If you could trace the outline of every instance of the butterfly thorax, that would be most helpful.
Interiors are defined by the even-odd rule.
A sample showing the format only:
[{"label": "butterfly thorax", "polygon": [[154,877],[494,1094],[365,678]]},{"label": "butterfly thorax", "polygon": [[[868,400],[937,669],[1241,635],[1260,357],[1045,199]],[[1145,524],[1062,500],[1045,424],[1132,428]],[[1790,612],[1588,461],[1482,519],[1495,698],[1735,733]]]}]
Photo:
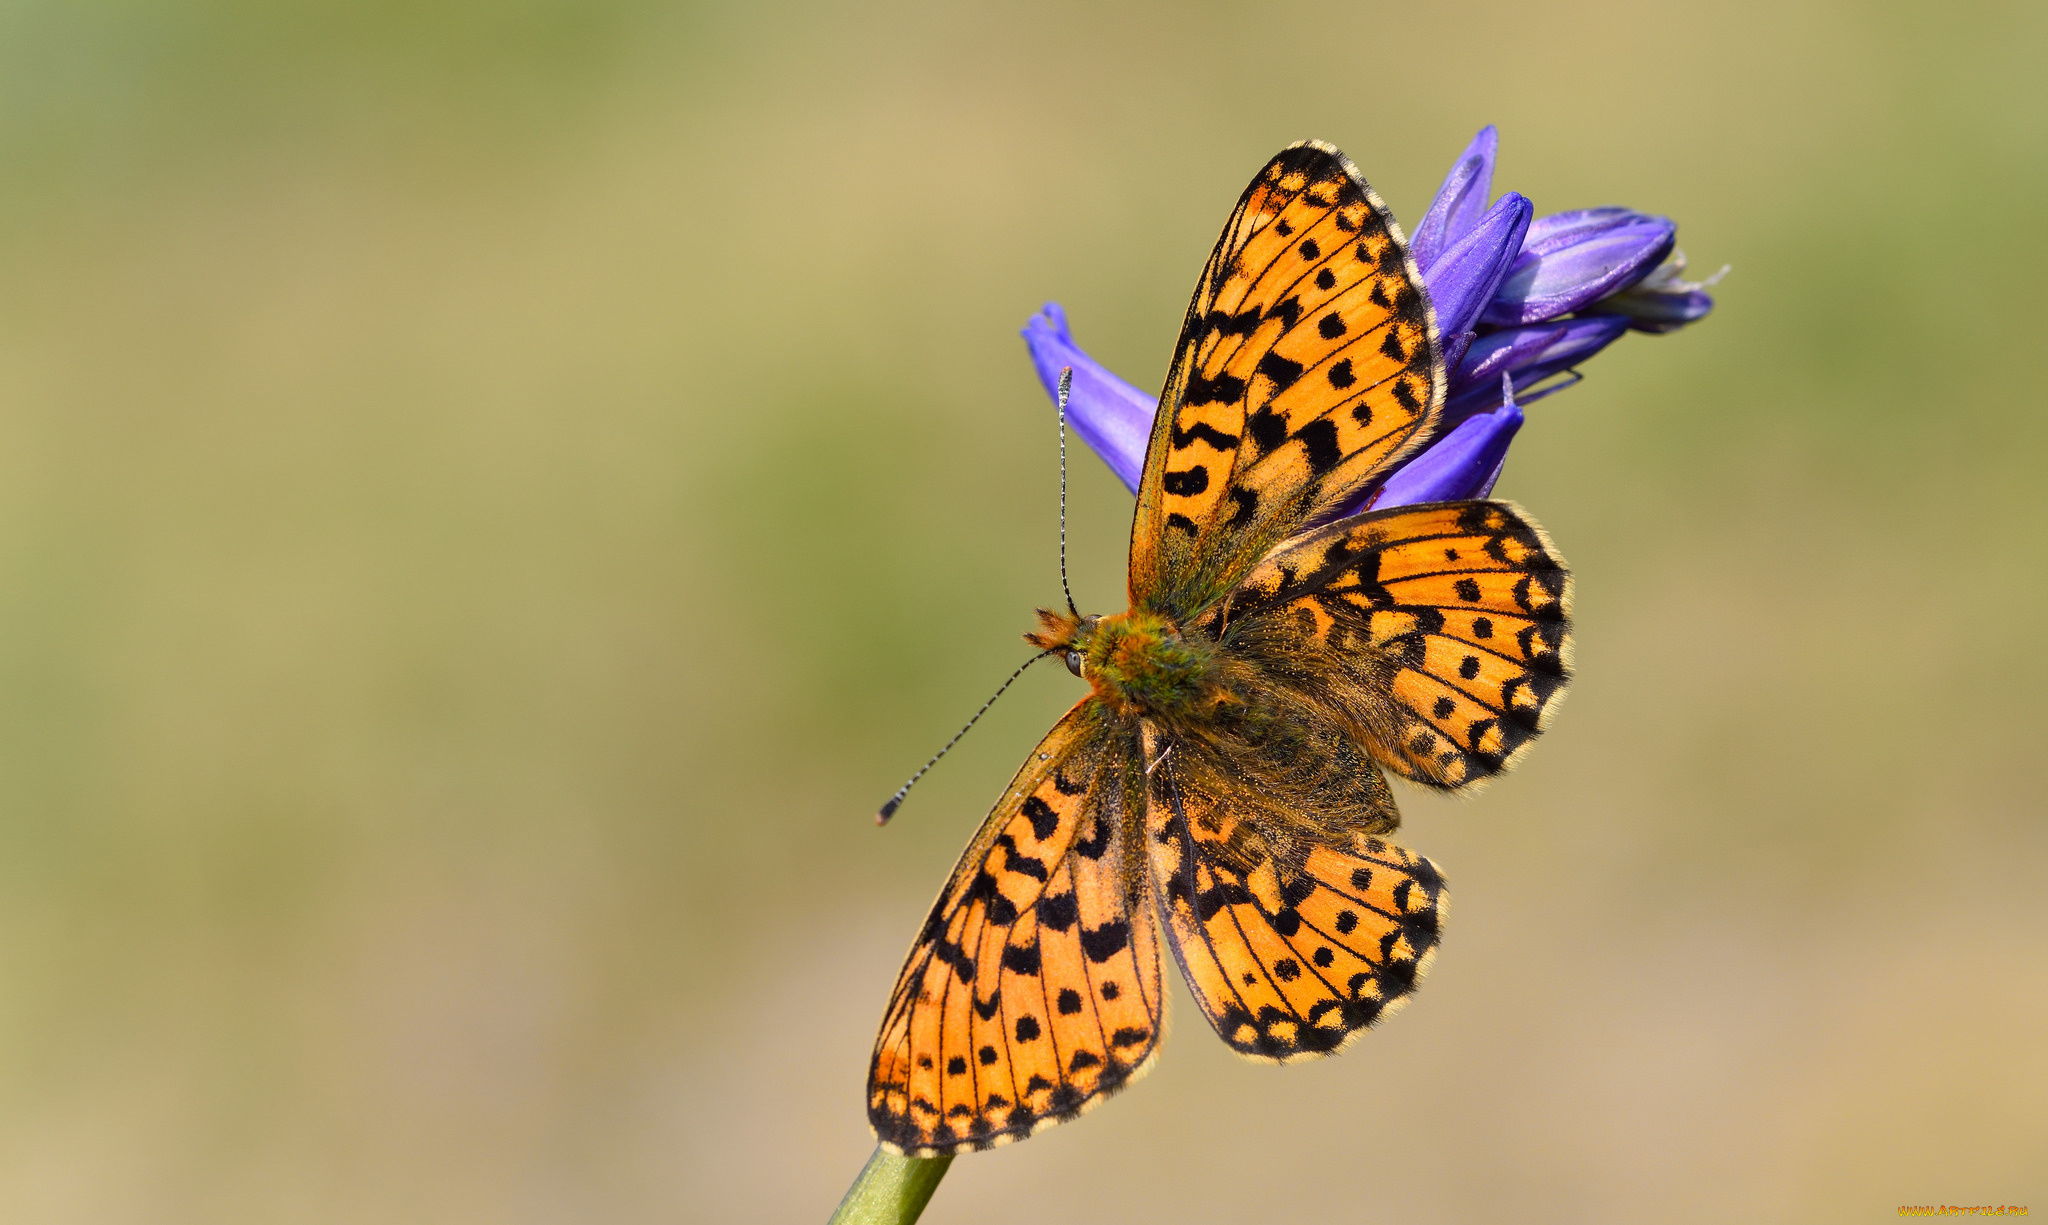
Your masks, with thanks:
[{"label": "butterfly thorax", "polygon": [[1064,654],[1071,670],[1090,682],[1096,697],[1118,715],[1149,715],[1176,723],[1197,717],[1222,698],[1217,674],[1214,644],[1202,637],[1185,635],[1169,618],[1137,609],[1110,616],[1075,617],[1042,608],[1038,614],[1044,629],[1025,638],[1044,649]]}]

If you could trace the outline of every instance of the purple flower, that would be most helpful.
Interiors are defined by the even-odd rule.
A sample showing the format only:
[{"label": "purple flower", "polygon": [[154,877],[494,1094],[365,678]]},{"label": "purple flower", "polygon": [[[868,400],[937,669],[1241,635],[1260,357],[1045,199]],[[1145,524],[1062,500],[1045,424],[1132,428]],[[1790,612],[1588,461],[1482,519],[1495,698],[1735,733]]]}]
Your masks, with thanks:
[{"label": "purple flower", "polygon": [[1669,332],[1702,318],[1712,309],[1713,300],[1704,290],[1718,282],[1730,269],[1726,265],[1702,282],[1685,281],[1680,275],[1687,264],[1684,252],[1674,249],[1669,257],[1646,277],[1631,287],[1595,303],[1593,309],[1626,319],[1633,330],[1655,333]]},{"label": "purple flower", "polygon": [[[1447,430],[1476,412],[1500,403],[1500,379],[1504,376],[1518,376],[1526,387],[1535,387],[1543,380],[1570,369],[1590,358],[1629,329],[1630,320],[1616,316],[1595,316],[1546,322],[1489,333],[1469,347],[1446,403],[1440,427]],[[1524,403],[1539,399],[1562,386],[1525,394]]]},{"label": "purple flower", "polygon": [[1483,314],[1483,321],[1498,327],[1532,323],[1576,312],[1645,278],[1672,251],[1677,227],[1669,219],[1615,207],[1569,211],[1540,218],[1531,225],[1518,257]]},{"label": "purple flower", "polygon": [[1462,237],[1471,231],[1488,208],[1494,164],[1498,153],[1498,131],[1492,124],[1481,129],[1450,171],[1414,233],[1410,249],[1419,266],[1427,268]]},{"label": "purple flower", "polygon": [[1527,198],[1511,191],[1480,216],[1478,223],[1429,264],[1418,264],[1430,289],[1442,334],[1453,335],[1469,331],[1489,306],[1523,246],[1535,209]]},{"label": "purple flower", "polygon": [[1491,206],[1487,205],[1498,141],[1496,130],[1490,125],[1480,131],[1448,175],[1424,217],[1411,249],[1428,287],[1436,313],[1447,368],[1454,371],[1474,338],[1473,328],[1515,261],[1534,213],[1533,204],[1518,193],[1509,193]]},{"label": "purple flower", "polygon": [[[1490,125],[1479,132],[1452,168],[1417,228],[1411,247],[1436,314],[1448,376],[1447,401],[1432,438],[1379,486],[1340,511],[1486,496],[1497,479],[1509,444],[1524,420],[1512,390],[1519,383],[1525,405],[1579,381],[1576,368],[1629,330],[1657,333],[1675,330],[1708,314],[1714,302],[1705,291],[1721,274],[1702,282],[1683,281],[1684,255],[1675,248],[1676,225],[1666,218],[1617,207],[1585,209],[1538,217],[1530,200],[1512,191],[1489,203],[1498,148],[1498,132]],[[1118,378],[1075,345],[1060,306],[1048,303],[1022,332],[1047,394],[1056,397],[1060,369],[1074,369],[1068,416],[1076,431],[1134,493],[1140,480],[1157,399]]]},{"label": "purple flower", "polygon": [[1465,500],[1487,497],[1499,477],[1509,444],[1523,423],[1523,414],[1513,399],[1512,376],[1503,376],[1498,407],[1468,416],[1435,442],[1395,471],[1366,503],[1377,510],[1426,502]]},{"label": "purple flower", "polygon": [[1076,434],[1094,450],[1133,493],[1137,491],[1158,400],[1119,378],[1080,349],[1071,337],[1062,307],[1049,302],[1027,322],[1022,334],[1048,396],[1057,401],[1061,369],[1073,369],[1068,418]]}]

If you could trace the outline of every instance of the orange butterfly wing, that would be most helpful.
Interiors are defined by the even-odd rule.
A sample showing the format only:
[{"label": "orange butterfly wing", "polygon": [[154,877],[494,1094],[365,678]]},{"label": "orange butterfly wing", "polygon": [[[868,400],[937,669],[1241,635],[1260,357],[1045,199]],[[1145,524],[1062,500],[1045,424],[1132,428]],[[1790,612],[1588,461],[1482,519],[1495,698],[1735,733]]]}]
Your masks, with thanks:
[{"label": "orange butterfly wing", "polygon": [[[1432,960],[1447,897],[1435,866],[1363,829],[1319,827],[1318,813],[1272,800],[1269,790],[1228,778],[1229,766],[1203,760],[1201,750],[1183,741],[1154,768],[1146,827],[1158,894],[1164,899],[1172,947],[1199,1005],[1225,1043],[1249,1057],[1282,1061],[1327,1054],[1402,1004]],[[1390,801],[1377,828],[1391,828],[1396,819]]]},{"label": "orange butterfly wing", "polygon": [[881,1144],[893,1151],[928,1156],[993,1147],[1074,1116],[1145,1071],[1159,1038],[1164,1009],[1158,927],[1134,833],[1141,796],[1126,765],[1137,750],[1130,730],[1088,699],[1066,714],[1028,759],[961,858],[908,956],[891,998],[871,1062],[868,1113]]},{"label": "orange butterfly wing", "polygon": [[1278,542],[1369,486],[1423,437],[1443,401],[1444,375],[1433,312],[1401,231],[1349,159],[1329,145],[1307,141],[1284,150],[1267,164],[1242,195],[1201,275],[1187,314],[1150,437],[1132,537],[1129,586],[1133,607],[1183,618],[1212,604]]},{"label": "orange butterfly wing", "polygon": [[1409,506],[1352,517],[1303,536],[1265,559],[1205,624],[1251,632],[1261,621],[1291,623],[1346,685],[1325,685],[1331,691],[1349,688],[1349,712],[1367,733],[1362,740],[1380,763],[1413,781],[1448,790],[1476,784],[1514,764],[1546,725],[1571,680],[1570,573],[1543,531],[1515,505],[1495,502],[1452,502]]}]

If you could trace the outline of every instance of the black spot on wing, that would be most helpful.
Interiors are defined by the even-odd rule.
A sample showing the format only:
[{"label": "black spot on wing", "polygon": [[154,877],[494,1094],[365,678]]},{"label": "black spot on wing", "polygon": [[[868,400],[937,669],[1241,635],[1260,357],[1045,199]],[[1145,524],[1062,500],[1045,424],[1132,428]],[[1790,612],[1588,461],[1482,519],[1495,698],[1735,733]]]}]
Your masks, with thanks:
[{"label": "black spot on wing", "polygon": [[1034,795],[1027,798],[1021,808],[1022,814],[1030,821],[1034,838],[1041,842],[1049,838],[1058,827],[1058,815],[1040,796]]},{"label": "black spot on wing", "polygon": [[1005,870],[1028,876],[1041,882],[1048,880],[1046,867],[1041,859],[1020,854],[1010,836],[1006,833],[997,838],[994,845],[1003,848],[1006,852]]},{"label": "black spot on wing", "polygon": [[1217,309],[1212,309],[1203,318],[1203,325],[1212,332],[1224,336],[1247,336],[1255,332],[1262,318],[1260,309],[1256,306],[1248,306],[1234,314]]},{"label": "black spot on wing", "polygon": [[1311,470],[1318,475],[1324,474],[1336,466],[1342,457],[1336,423],[1326,418],[1320,418],[1310,422],[1293,436],[1304,446]]},{"label": "black spot on wing", "polygon": [[1072,850],[1083,858],[1091,861],[1098,860],[1105,852],[1109,838],[1109,824],[1098,814],[1093,817],[1093,823],[1087,837],[1077,839],[1073,844]]},{"label": "black spot on wing", "polygon": [[1439,923],[1436,909],[1426,908],[1407,912],[1401,916],[1400,923],[1411,947],[1420,952],[1426,951],[1437,943],[1439,935]]},{"label": "black spot on wing", "polygon": [[1254,901],[1253,895],[1240,883],[1226,879],[1199,894],[1194,900],[1194,908],[1197,918],[1205,923],[1226,906],[1250,904]]},{"label": "black spot on wing", "polygon": [[1405,280],[1405,270],[1400,252],[1394,244],[1389,243],[1384,253],[1382,266],[1390,276],[1401,276],[1403,280],[1396,290],[1392,311],[1397,320],[1412,327],[1421,328],[1426,319],[1426,311],[1423,299],[1419,291]]},{"label": "black spot on wing", "polygon": [[1264,455],[1279,446],[1287,438],[1287,423],[1285,417],[1275,413],[1268,407],[1262,407],[1246,418],[1246,428],[1259,454]]},{"label": "black spot on wing", "polygon": [[1228,492],[1235,505],[1235,510],[1224,526],[1233,528],[1240,527],[1251,520],[1256,513],[1258,498],[1256,491],[1234,485]]},{"label": "black spot on wing", "polygon": [[1276,352],[1268,352],[1257,364],[1257,372],[1267,377],[1275,386],[1276,391],[1284,390],[1298,380],[1303,371],[1302,364],[1283,357]]},{"label": "black spot on wing", "polygon": [[1078,920],[1078,903],[1072,892],[1053,895],[1045,895],[1037,904],[1037,914],[1041,925],[1054,931],[1065,932]]},{"label": "black spot on wing", "polygon": [[1207,424],[1199,422],[1185,429],[1175,428],[1171,431],[1171,445],[1177,450],[1185,448],[1198,439],[1221,451],[1228,451],[1237,447],[1239,439]]},{"label": "black spot on wing", "polygon": [[1220,373],[1212,378],[1194,374],[1189,378],[1184,395],[1184,403],[1191,407],[1215,403],[1235,403],[1244,397],[1246,385],[1244,380],[1227,373]]},{"label": "black spot on wing", "polygon": [[974,959],[956,942],[942,940],[932,945],[932,956],[934,960],[949,966],[962,984],[971,984],[975,977],[976,967]]},{"label": "black spot on wing", "polygon": [[[999,925],[1007,925],[1015,921],[1017,914],[1016,907],[1000,890],[994,876],[983,868],[972,881],[965,895],[965,901],[969,904],[977,900],[983,904],[988,920]],[[1006,835],[997,840],[997,845],[1001,845]],[[1014,853],[1010,859],[1014,866],[1015,858]]]},{"label": "black spot on wing", "polygon": [[1092,930],[1083,927],[1080,937],[1081,946],[1092,962],[1101,963],[1106,961],[1124,948],[1129,943],[1129,924],[1119,919]]},{"label": "black spot on wing", "polygon": [[1413,990],[1417,979],[1417,966],[1413,960],[1401,958],[1388,961],[1380,971],[1380,977],[1389,996],[1406,994]]},{"label": "black spot on wing", "polygon": [[1284,907],[1290,909],[1297,906],[1315,893],[1318,887],[1317,883],[1313,878],[1305,876],[1290,876],[1280,881],[1280,894]]}]

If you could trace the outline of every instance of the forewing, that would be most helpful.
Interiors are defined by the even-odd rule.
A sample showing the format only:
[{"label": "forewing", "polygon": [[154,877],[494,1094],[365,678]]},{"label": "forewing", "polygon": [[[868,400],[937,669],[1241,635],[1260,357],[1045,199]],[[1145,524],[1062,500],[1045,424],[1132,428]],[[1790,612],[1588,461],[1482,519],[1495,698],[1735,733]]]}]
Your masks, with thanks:
[{"label": "forewing", "polygon": [[1570,680],[1570,575],[1542,529],[1513,505],[1496,501],[1421,504],[1356,516],[1303,536],[1267,558],[1208,620],[1208,627],[1283,660],[1300,656],[1320,660],[1319,675],[1302,680],[1356,719],[1376,760],[1411,780],[1448,790],[1472,785],[1511,766],[1546,725]]},{"label": "forewing", "polygon": [[1435,865],[1371,833],[1342,834],[1316,822],[1316,812],[1277,802],[1269,791],[1233,778],[1228,767],[1182,742],[1170,754],[1156,741],[1159,758],[1149,781],[1146,827],[1157,893],[1163,899],[1171,944],[1196,999],[1218,1034],[1238,1052],[1257,1058],[1287,1060],[1328,1053],[1403,1003],[1432,959],[1446,897]]},{"label": "forewing", "polygon": [[1306,141],[1274,157],[1246,189],[1205,266],[1188,311],[1150,439],[1133,532],[1130,577],[1132,605],[1181,619],[1217,599],[1277,542],[1375,483],[1421,437],[1442,403],[1444,376],[1433,312],[1397,224],[1349,160],[1330,145]]},{"label": "forewing", "polygon": [[961,859],[914,944],[891,997],[870,1066],[869,1118],[883,1146],[927,1157],[990,1147],[1072,1117],[1144,1071],[1158,1043],[1163,1012],[1158,928],[1135,831],[1139,790],[1135,734],[1089,699],[1067,714],[1027,760]]}]

